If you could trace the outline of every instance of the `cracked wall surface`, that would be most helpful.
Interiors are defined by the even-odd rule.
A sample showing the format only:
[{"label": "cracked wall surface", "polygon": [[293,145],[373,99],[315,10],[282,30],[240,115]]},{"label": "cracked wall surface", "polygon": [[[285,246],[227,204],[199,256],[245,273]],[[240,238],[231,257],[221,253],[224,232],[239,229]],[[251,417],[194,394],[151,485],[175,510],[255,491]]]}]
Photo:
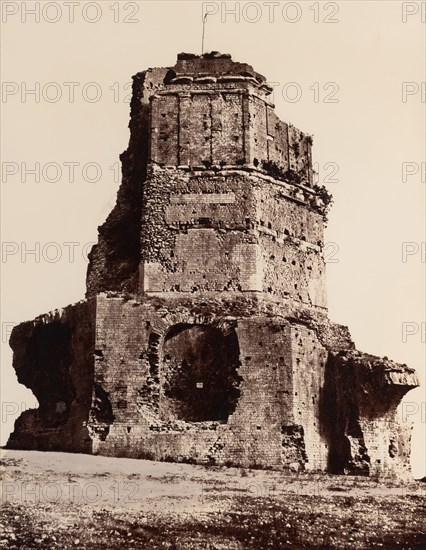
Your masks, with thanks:
[{"label": "cracked wall surface", "polygon": [[311,137],[277,117],[270,99],[272,88],[249,64],[234,62],[229,55],[215,52],[206,55],[180,54],[174,67],[149,69],[133,77],[129,147],[121,156],[123,176],[115,207],[99,230],[99,239],[89,255],[86,300],[14,327],[10,341],[18,380],[34,391],[40,408],[24,412],[15,424],[8,447],[95,453],[116,456],[238,466],[409,478],[410,426],[398,419],[397,408],[406,392],[418,385],[417,375],[409,367],[357,351],[347,328],[330,322],[327,313],[323,232],[331,199],[325,188],[313,184]]}]

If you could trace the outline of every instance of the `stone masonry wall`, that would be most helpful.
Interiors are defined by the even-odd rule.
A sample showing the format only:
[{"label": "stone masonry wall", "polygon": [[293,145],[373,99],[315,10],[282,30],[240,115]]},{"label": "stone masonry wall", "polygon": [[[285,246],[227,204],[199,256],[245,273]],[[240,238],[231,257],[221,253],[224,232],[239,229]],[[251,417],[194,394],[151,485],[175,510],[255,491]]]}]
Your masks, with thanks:
[{"label": "stone masonry wall", "polygon": [[293,405],[294,423],[302,426],[307,457],[306,469],[315,470],[326,470],[328,463],[328,444],[324,437],[320,405],[323,392],[324,375],[328,354],[327,350],[321,345],[314,330],[303,325],[291,324],[291,331],[293,388]]},{"label": "stone masonry wall", "polygon": [[311,137],[279,119],[264,94],[260,94],[256,87],[249,83],[238,81],[238,83],[214,84],[207,83],[203,81],[202,85],[193,82],[182,84],[170,84],[152,97],[150,160],[163,166],[176,166],[207,167],[212,165],[231,166],[248,164],[262,169],[266,163],[271,162],[279,166],[283,173],[292,170],[305,184],[312,185]]},{"label": "stone masonry wall", "polygon": [[[105,438],[95,438],[94,449],[102,454],[175,460],[237,465],[303,469],[306,458],[299,445],[295,443],[292,456],[287,456],[283,444],[285,437],[298,441],[298,426],[294,427],[293,393],[294,389],[292,349],[290,324],[278,318],[267,319],[263,316],[251,318],[233,317],[224,303],[217,301],[215,311],[202,302],[197,308],[197,299],[190,308],[178,299],[171,304],[155,299],[141,303],[114,298],[98,299],[95,381],[108,396],[114,419]],[[161,398],[162,371],[167,367],[162,354],[164,339],[170,330],[183,324],[190,326],[211,326],[227,333],[235,329],[239,347],[238,388],[239,396],[234,410],[225,422],[217,421],[192,422],[174,419],[162,411]],[[309,432],[308,411],[302,421],[296,422]],[[192,392],[202,392],[193,379]]]},{"label": "stone masonry wall", "polygon": [[[156,297],[135,301],[119,295],[100,295],[96,298],[38,318],[15,327],[11,340],[18,379],[33,390],[40,403],[39,409],[23,412],[7,445],[13,448],[99,453],[106,455],[278,469],[331,471],[335,473],[374,474],[409,477],[409,427],[398,420],[395,410],[406,391],[418,384],[416,374],[405,366],[354,351],[346,329],[329,323],[323,313],[276,304],[240,293],[236,295]],[[176,336],[188,331],[177,347],[169,344]],[[197,400],[206,401],[211,408],[197,409],[193,405]],[[225,386],[232,400],[217,395]],[[200,333],[211,337],[195,337]]]},{"label": "stone masonry wall", "polygon": [[255,236],[249,231],[256,211],[248,182],[238,175],[210,177],[200,176],[194,177],[180,171],[156,169],[154,173],[146,182],[143,213],[141,281],[145,292],[184,292],[242,290],[262,290],[258,270],[261,264],[257,260],[259,255]]},{"label": "stone masonry wall", "polygon": [[253,172],[223,171],[202,173],[154,167],[145,183],[142,230],[141,291],[154,293],[169,292],[222,292],[247,291],[264,292],[276,299],[288,298],[304,303],[308,307],[326,307],[324,261],[322,256],[323,238],[323,216],[314,209],[310,193]]}]

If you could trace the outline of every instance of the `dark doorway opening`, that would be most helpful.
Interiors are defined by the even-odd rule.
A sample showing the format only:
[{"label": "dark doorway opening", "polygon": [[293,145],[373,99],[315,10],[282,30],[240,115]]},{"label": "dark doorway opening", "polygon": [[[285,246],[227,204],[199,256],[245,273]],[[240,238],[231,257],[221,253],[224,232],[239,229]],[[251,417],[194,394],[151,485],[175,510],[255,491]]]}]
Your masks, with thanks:
[{"label": "dark doorway opening", "polygon": [[234,412],[240,393],[238,388],[240,380],[237,370],[239,365],[239,349],[237,336],[234,330],[224,335],[218,328],[206,325],[197,325],[179,324],[171,328],[165,338],[162,355],[163,359],[160,377],[162,388],[160,404],[161,417],[166,420],[177,419],[191,422],[210,421],[226,422],[230,414]]}]

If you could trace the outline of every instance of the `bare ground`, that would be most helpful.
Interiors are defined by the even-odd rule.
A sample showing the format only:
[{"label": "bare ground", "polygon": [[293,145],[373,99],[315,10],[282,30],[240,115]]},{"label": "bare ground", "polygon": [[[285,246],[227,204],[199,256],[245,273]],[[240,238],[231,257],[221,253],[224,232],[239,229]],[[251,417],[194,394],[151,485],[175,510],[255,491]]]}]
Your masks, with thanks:
[{"label": "bare ground", "polygon": [[0,548],[16,549],[166,549],[253,550],[289,548],[298,549],[426,549],[426,484],[417,481],[409,484],[385,483],[365,478],[310,474],[289,475],[282,472],[188,465],[62,453],[46,453],[31,451],[2,451],[2,504],[0,522]]}]

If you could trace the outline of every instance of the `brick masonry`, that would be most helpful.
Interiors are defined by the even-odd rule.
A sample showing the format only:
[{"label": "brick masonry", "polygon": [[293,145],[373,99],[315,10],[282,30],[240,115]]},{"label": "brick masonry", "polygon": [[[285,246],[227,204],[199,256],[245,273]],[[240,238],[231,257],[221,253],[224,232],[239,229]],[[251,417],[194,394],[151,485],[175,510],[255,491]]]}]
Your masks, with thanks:
[{"label": "brick masonry", "polygon": [[147,70],[134,76],[129,149],[122,155],[123,177],[116,205],[99,232],[99,241],[90,254],[85,301],[17,326],[10,337],[18,380],[33,390],[41,406],[26,412],[18,419],[7,446],[14,448],[60,450],[153,459],[266,468],[409,477],[410,427],[398,420],[397,407],[405,393],[418,385],[417,374],[407,366],[357,352],[346,327],[332,324],[327,317],[323,231],[330,196],[312,182],[311,137],[276,117],[265,78],[246,64],[233,62],[230,56],[213,53],[202,56],[180,54],[174,67]]}]

